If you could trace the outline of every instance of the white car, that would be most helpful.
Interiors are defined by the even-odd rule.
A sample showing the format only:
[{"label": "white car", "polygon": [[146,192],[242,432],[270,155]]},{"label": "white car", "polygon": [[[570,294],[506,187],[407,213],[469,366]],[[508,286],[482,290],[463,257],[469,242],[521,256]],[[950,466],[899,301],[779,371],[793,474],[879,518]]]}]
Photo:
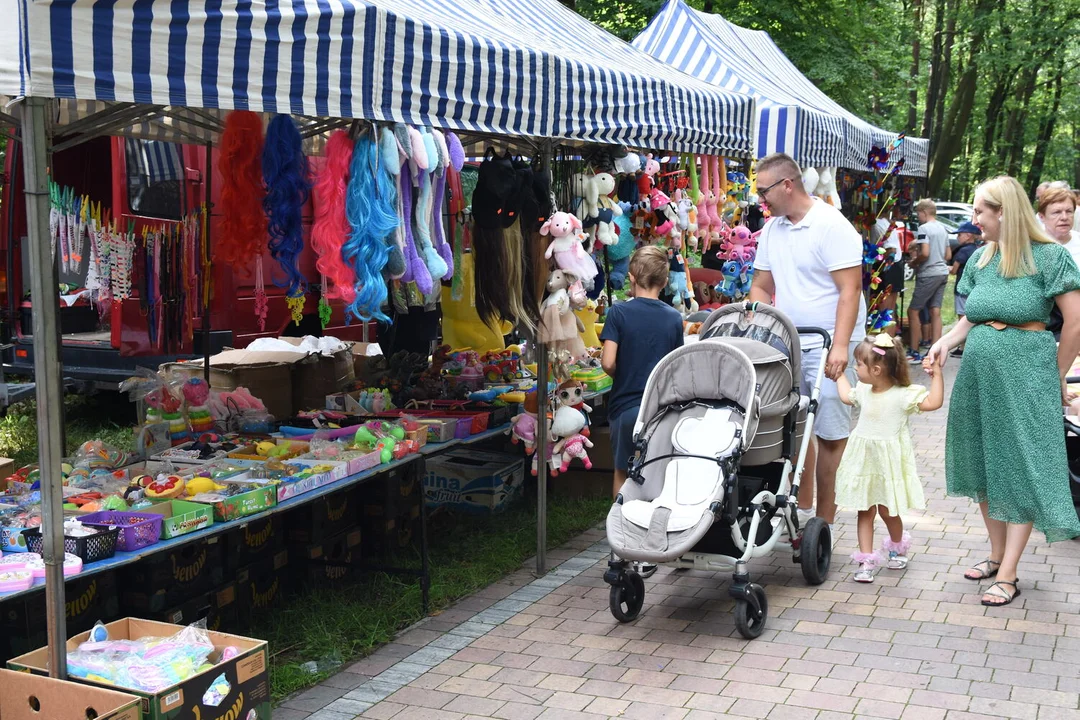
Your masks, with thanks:
[{"label": "white car", "polygon": [[963,223],[972,219],[974,209],[973,205],[965,203],[945,202],[937,202],[937,219],[951,229],[957,227]]}]

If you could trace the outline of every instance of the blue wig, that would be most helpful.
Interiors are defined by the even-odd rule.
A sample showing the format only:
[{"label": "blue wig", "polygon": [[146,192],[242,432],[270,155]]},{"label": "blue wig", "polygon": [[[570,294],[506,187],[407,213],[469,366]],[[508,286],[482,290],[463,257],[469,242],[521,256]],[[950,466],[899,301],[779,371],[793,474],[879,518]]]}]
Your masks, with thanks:
[{"label": "blue wig", "polygon": [[302,210],[310,195],[311,182],[307,160],[302,151],[302,139],[291,117],[286,115],[276,115],[269,123],[263,150],[262,169],[266,192],[263,204],[268,220],[269,248],[271,255],[280,265],[286,276],[284,281],[275,280],[276,285],[286,288],[287,297],[300,297],[306,292],[306,281],[299,267],[299,258],[303,248]]},{"label": "blue wig", "polygon": [[385,240],[399,227],[400,220],[396,214],[394,189],[389,172],[378,160],[378,147],[371,137],[365,135],[356,141],[350,171],[350,180],[347,191],[346,212],[352,232],[342,247],[343,260],[356,271],[356,298],[346,309],[346,317],[353,316],[364,321],[372,319],[389,322],[389,318],[381,310],[389,295],[383,273],[389,259],[391,248]]}]

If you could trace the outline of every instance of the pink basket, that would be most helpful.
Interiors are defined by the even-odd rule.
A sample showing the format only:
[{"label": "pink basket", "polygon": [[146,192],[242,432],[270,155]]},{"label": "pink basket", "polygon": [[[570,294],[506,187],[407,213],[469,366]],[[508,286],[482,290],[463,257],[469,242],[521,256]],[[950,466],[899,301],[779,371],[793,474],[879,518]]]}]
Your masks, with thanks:
[{"label": "pink basket", "polygon": [[161,536],[163,516],[159,514],[115,511],[103,511],[86,515],[78,519],[82,524],[103,527],[113,526],[120,529],[116,548],[123,552],[133,552],[157,543]]}]

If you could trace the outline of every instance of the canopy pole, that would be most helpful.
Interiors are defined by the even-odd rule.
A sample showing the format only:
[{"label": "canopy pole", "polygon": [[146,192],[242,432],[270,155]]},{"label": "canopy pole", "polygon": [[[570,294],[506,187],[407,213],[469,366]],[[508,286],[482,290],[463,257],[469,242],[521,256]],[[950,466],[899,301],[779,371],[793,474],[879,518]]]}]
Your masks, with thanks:
[{"label": "canopy pole", "polygon": [[[212,176],[213,172],[212,157],[212,143],[208,141],[205,145],[205,196],[204,211],[206,215],[206,230],[204,240],[205,247],[203,253],[207,255],[211,252],[212,220],[213,197],[212,192]],[[201,320],[202,328],[204,379],[208,389],[210,385],[210,359],[211,355],[210,338],[211,323],[210,318],[210,297],[206,296]],[[198,291],[201,295],[207,279],[203,277]],[[213,273],[212,264],[209,268],[203,267],[204,272]]]},{"label": "canopy pole", "polygon": [[[535,354],[537,365],[537,401],[538,407],[536,448],[537,458],[537,538],[536,575],[543,576],[547,571],[547,443],[549,442],[546,415],[549,401],[548,394],[548,349],[546,343],[541,341],[539,329],[536,334]],[[542,143],[540,151],[541,171],[551,176],[552,144],[549,139]]]},{"label": "canopy pole", "polygon": [[31,290],[33,308],[34,366],[37,400],[37,424],[41,486],[43,557],[46,573],[45,594],[49,667],[50,677],[66,679],[66,616],[63,566],[65,554],[64,547],[61,466],[64,449],[63,426],[63,394],[60,349],[58,274],[49,236],[48,141],[46,126],[47,99],[30,97],[22,102],[22,124]]}]

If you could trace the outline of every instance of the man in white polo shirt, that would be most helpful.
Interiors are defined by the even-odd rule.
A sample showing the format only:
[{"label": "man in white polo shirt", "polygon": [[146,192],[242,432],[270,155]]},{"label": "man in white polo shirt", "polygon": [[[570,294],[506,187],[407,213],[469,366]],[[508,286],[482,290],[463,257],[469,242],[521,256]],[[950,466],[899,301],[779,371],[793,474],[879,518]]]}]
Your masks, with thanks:
[{"label": "man in white polo shirt", "polygon": [[[772,303],[798,326],[818,326],[831,334],[834,343],[826,359],[826,374],[813,427],[817,441],[816,463],[813,448],[808,455],[799,494],[800,520],[808,517],[813,504],[816,478],[817,515],[831,525],[835,515],[835,475],[851,429],[851,409],[840,401],[835,380],[847,370],[855,344],[865,339],[866,309],[862,291],[863,242],[860,235],[837,208],[810,196],[804,189],[798,164],[786,154],[776,153],[758,162],[757,183],[759,197],[767,204],[773,216],[763,230],[759,240],[750,301]],[[816,349],[805,349],[802,357],[803,393],[809,393],[820,359],[820,340]],[[805,346],[815,347],[812,336],[802,338]]]}]

